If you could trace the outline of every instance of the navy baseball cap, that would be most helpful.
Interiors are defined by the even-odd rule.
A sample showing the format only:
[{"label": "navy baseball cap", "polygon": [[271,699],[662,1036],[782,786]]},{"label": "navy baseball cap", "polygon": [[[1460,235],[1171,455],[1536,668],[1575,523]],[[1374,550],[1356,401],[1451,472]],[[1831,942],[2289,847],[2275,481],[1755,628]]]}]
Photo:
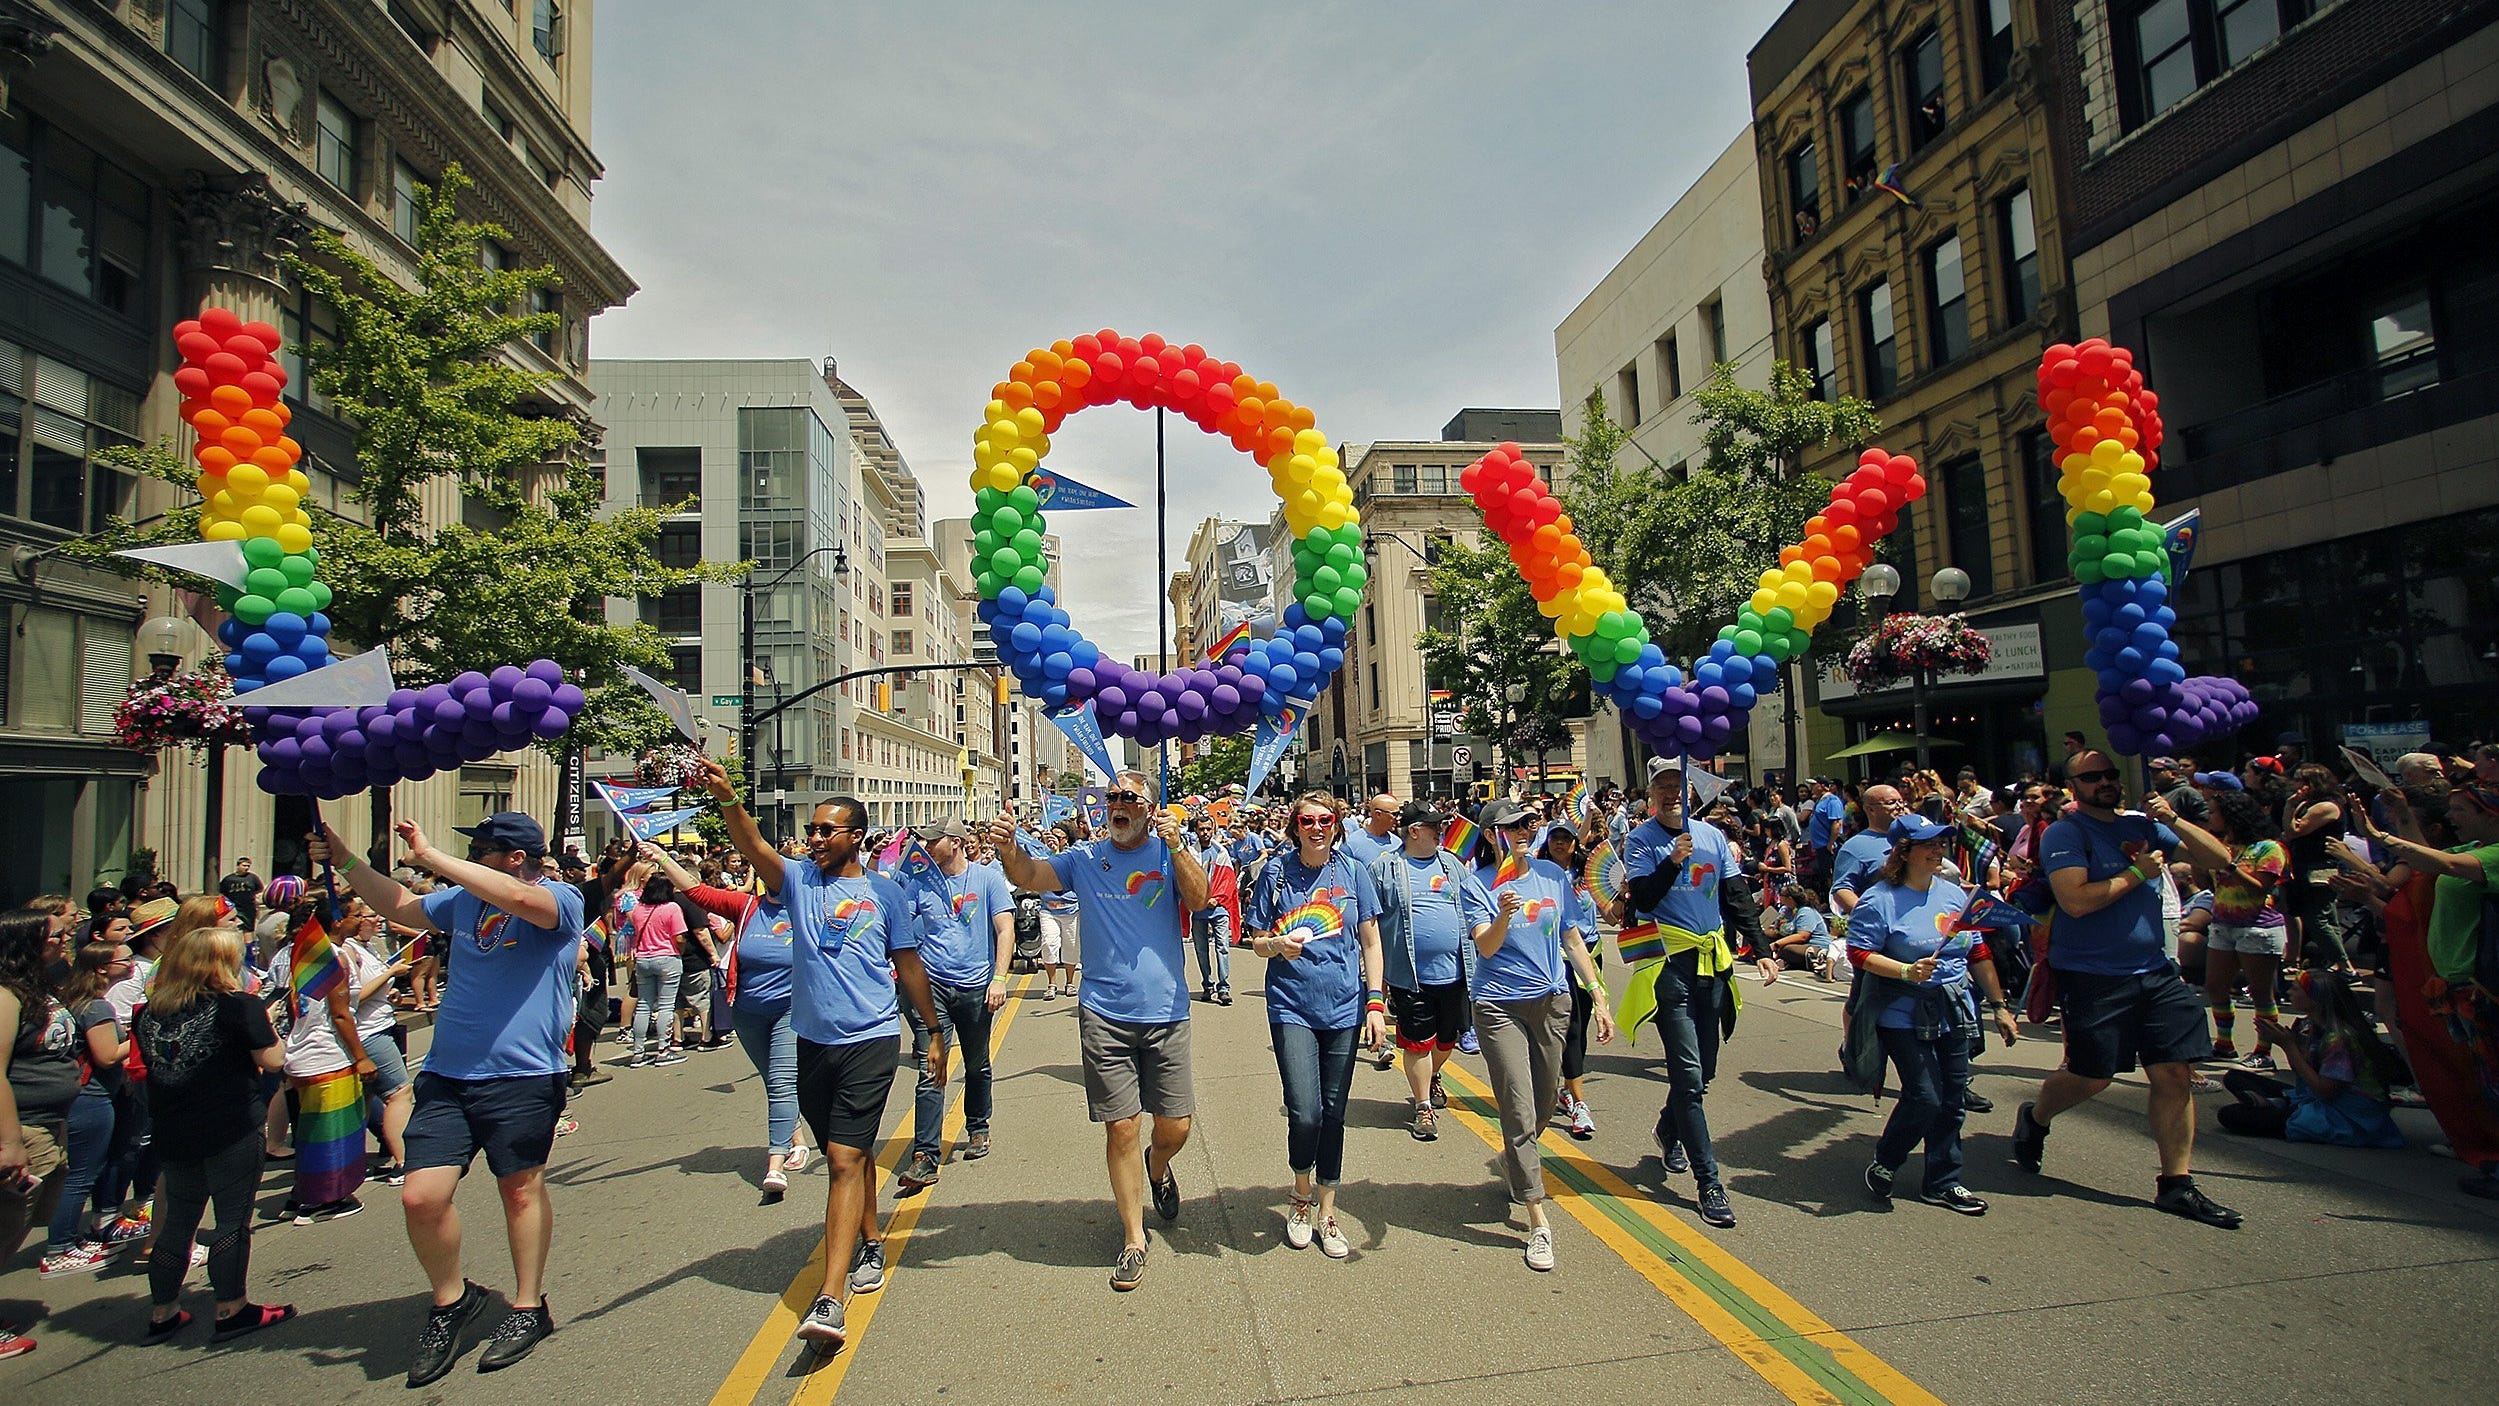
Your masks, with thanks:
[{"label": "navy baseball cap", "polygon": [[454,827],[456,832],[482,845],[497,849],[516,850],[533,857],[543,857],[547,850],[544,832],[539,823],[527,815],[516,812],[499,812],[488,815],[474,827]]}]

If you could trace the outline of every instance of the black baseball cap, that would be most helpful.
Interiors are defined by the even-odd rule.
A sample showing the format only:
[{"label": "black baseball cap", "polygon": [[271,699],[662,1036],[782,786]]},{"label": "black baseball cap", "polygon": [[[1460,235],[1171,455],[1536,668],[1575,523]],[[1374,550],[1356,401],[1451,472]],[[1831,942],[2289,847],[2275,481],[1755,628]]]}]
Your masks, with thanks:
[{"label": "black baseball cap", "polygon": [[473,827],[454,827],[455,832],[494,849],[516,850],[533,857],[543,857],[547,851],[544,831],[536,820],[519,812],[495,812]]},{"label": "black baseball cap", "polygon": [[1410,800],[1400,809],[1397,819],[1400,828],[1420,824],[1440,824],[1445,819],[1439,808],[1426,801]]},{"label": "black baseball cap", "polygon": [[1479,824],[1488,829],[1497,829],[1529,823],[1535,819],[1524,807],[1514,801],[1506,799],[1496,799],[1485,806],[1478,816]]}]

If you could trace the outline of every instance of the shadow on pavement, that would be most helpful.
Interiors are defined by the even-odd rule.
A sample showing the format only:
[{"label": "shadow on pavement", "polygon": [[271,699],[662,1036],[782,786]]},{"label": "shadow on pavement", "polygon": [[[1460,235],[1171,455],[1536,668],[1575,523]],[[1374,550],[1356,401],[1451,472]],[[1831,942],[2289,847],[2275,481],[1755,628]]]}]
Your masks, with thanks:
[{"label": "shadow on pavement", "polygon": [[[80,1359],[65,1362],[57,1358],[45,1365],[55,1373],[72,1369],[120,1345],[161,1357],[164,1368],[179,1368],[197,1352],[222,1356],[245,1352],[277,1353],[314,1365],[359,1368],[370,1382],[403,1376],[430,1298],[423,1290],[391,1299],[304,1312],[289,1322],[227,1343],[212,1345],[211,1312],[205,1287],[195,1285],[183,1302],[198,1319],[171,1340],[141,1346],[148,1311],[145,1290],[132,1299],[92,1300],[46,1319],[42,1324],[56,1342],[73,1337],[104,1345]],[[505,1314],[501,1293],[463,1338],[463,1357],[472,1355]],[[254,1285],[256,1300],[284,1302],[286,1297]]]},{"label": "shadow on pavement", "polygon": [[685,1279],[699,1279],[726,1288],[779,1297],[809,1258],[824,1232],[820,1219],[776,1233],[755,1246],[721,1250],[666,1273],[577,1315],[579,1321],[594,1321],[625,1308]]},{"label": "shadow on pavement", "polygon": [[547,1173],[547,1183],[557,1186],[584,1186],[636,1176],[648,1172],[671,1169],[686,1175],[734,1175],[752,1185],[760,1185],[764,1155],[760,1146],[732,1148],[715,1145],[678,1157],[664,1158],[633,1166],[617,1166],[614,1158],[571,1163]]}]

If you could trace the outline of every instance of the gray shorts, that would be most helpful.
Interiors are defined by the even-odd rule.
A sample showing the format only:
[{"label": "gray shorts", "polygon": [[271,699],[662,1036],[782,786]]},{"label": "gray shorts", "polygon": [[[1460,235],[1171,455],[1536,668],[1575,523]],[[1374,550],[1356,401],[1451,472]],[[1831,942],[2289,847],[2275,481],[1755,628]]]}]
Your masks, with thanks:
[{"label": "gray shorts", "polygon": [[2232,952],[2249,955],[2268,955],[2279,958],[2285,955],[2287,947],[2287,928],[2283,926],[2243,926],[2214,923],[2207,930],[2207,951]]},{"label": "gray shorts", "polygon": [[687,972],[682,976],[679,995],[681,1002],[690,1010],[703,1011],[709,1000],[713,987],[713,970],[708,967],[701,970]]},{"label": "gray shorts", "polygon": [[1158,1118],[1179,1118],[1193,1115],[1189,1021],[1146,1024],[1113,1020],[1080,1005],[1078,1013],[1080,1050],[1090,1120],[1100,1123],[1119,1121],[1147,1112]]},{"label": "gray shorts", "polygon": [[377,1073],[365,1083],[365,1091],[369,1098],[385,1101],[401,1090],[410,1087],[413,1081],[400,1046],[389,1032],[381,1032],[363,1042],[366,1053]]}]

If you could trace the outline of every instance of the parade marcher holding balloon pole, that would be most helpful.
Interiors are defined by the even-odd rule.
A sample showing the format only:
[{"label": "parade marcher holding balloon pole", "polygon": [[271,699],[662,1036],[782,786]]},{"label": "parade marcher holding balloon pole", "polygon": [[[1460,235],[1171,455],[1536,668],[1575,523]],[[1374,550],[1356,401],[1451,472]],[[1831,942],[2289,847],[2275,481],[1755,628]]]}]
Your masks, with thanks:
[{"label": "parade marcher holding balloon pole", "polygon": [[[1149,1188],[1157,1214],[1167,1223],[1179,1218],[1182,1196],[1171,1163],[1188,1139],[1194,1107],[1189,1038],[1190,994],[1185,932],[1190,915],[1206,906],[1210,891],[1206,873],[1190,853],[1174,817],[1151,806],[1151,784],[1140,773],[1120,775],[1108,798],[1109,834],[1040,860],[1017,845],[1012,814],[992,821],[988,833],[1008,877],[1018,889],[1045,894],[1074,891],[1083,909],[1086,951],[1079,994],[1079,1037],[1089,1115],[1105,1129],[1108,1172],[1124,1239],[1110,1279],[1114,1290],[1133,1291],[1143,1280],[1147,1246],[1142,1210]],[[1153,1117],[1150,1139],[1143,1135],[1142,1119]]]},{"label": "parade marcher holding balloon pole", "polygon": [[1269,959],[1266,981],[1272,1045],[1282,1082],[1288,1126],[1287,1153],[1295,1184],[1284,1230],[1287,1246],[1307,1249],[1314,1237],[1328,1258],[1345,1259],[1351,1250],[1336,1218],[1336,1192],[1342,1176],[1346,1115],[1357,1043],[1379,1049],[1387,1040],[1377,885],[1365,863],[1343,849],[1336,799],[1322,792],[1307,792],[1293,803],[1294,848],[1264,869],[1243,912],[1253,952]]},{"label": "parade marcher holding balloon pole", "polygon": [[[697,783],[719,804],[732,843],[748,860],[765,891],[779,894],[793,926],[792,1026],[798,1038],[797,1089],[799,1111],[826,1154],[829,1171],[823,1284],[796,1332],[822,1352],[836,1351],[847,1340],[846,1305],[864,1256],[876,1247],[871,1155],[899,1061],[900,994],[906,994],[926,1028],[938,1029],[938,1018],[919,953],[920,924],[900,885],[865,868],[862,858],[868,816],[863,802],[843,795],[818,803],[806,827],[806,860],[788,860],[764,838],[719,762],[705,757]],[[945,1049],[942,1043],[930,1046],[931,1073],[942,1083]]]}]

